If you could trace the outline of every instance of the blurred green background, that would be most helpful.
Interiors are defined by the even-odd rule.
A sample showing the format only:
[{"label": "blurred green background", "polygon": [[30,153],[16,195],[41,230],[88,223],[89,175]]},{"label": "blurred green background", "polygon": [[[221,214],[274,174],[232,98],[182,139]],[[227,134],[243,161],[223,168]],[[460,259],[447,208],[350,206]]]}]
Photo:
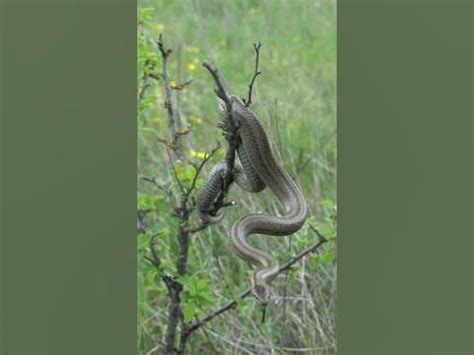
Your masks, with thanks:
[{"label": "blurred green background", "polygon": [[[201,64],[205,58],[218,67],[230,92],[243,97],[247,97],[247,87],[253,74],[255,59],[252,43],[261,41],[260,68],[263,73],[258,77],[254,90],[252,110],[257,113],[271,141],[274,154],[283,167],[300,183],[312,213],[302,230],[289,238],[254,236],[251,243],[271,252],[282,263],[299,250],[316,242],[318,236],[309,228],[311,224],[332,240],[321,249],[301,261],[286,275],[281,275],[273,283],[273,296],[264,325],[260,321],[261,314],[257,302],[251,298],[242,301],[237,308],[209,322],[205,327],[192,334],[186,351],[191,354],[220,354],[321,353],[336,352],[335,304],[336,300],[336,258],[335,254],[336,220],[336,0],[278,0],[257,1],[177,0],[173,1],[139,0],[138,19],[138,89],[143,88],[143,74],[149,61],[157,63],[157,73],[161,62],[155,41],[162,32],[165,44],[174,50],[169,58],[168,69],[172,87],[192,78],[193,82],[182,90],[173,90],[173,100],[181,129],[191,131],[182,138],[185,158],[176,164],[184,179],[194,171],[190,161],[197,163],[216,145],[217,140],[224,141],[216,124],[219,120],[213,80]],[[275,213],[275,199],[269,191],[250,196],[233,186],[229,196],[240,204],[228,209],[224,222],[206,229],[191,236],[187,285],[197,286],[199,297],[185,288],[182,299],[186,312],[185,322],[202,317],[248,288],[253,268],[232,254],[228,246],[228,235],[233,222],[247,212],[264,211]],[[169,197],[154,185],[138,179],[138,210],[148,210],[138,237],[139,266],[138,271],[138,348],[140,354],[157,353],[166,333],[168,299],[165,286],[161,280],[162,273],[175,274],[177,220],[171,213]],[[152,79],[138,104],[138,173],[176,190],[166,148],[159,140],[169,138],[162,81]],[[152,234],[156,236],[156,248],[162,259],[162,267],[159,271],[145,259]],[[204,176],[225,153],[222,148],[205,166]],[[197,223],[197,217],[194,213],[190,220]]]}]

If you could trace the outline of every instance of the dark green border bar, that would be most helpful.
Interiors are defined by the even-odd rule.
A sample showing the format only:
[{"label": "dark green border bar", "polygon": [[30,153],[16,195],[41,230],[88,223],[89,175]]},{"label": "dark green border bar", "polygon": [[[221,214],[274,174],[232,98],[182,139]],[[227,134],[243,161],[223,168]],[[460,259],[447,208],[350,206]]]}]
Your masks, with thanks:
[{"label": "dark green border bar", "polygon": [[0,28],[2,33],[1,100],[2,121],[1,126],[1,263],[0,354],[136,354],[136,208],[136,1],[1,1]]},{"label": "dark green border bar", "polygon": [[338,349],[340,354],[473,354],[473,223],[473,128],[472,84],[473,78],[473,1],[370,1],[338,0],[338,188],[339,204],[338,261]]}]

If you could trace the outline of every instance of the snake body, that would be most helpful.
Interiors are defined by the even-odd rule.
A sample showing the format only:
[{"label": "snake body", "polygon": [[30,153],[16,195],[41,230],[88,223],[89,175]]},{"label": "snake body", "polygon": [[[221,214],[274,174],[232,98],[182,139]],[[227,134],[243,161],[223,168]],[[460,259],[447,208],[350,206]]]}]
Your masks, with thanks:
[{"label": "snake body", "polygon": [[[262,190],[267,186],[279,200],[283,208],[281,216],[262,214],[251,214],[243,216],[235,222],[231,230],[231,243],[233,251],[242,259],[260,268],[252,277],[252,292],[260,301],[262,305],[266,305],[269,298],[269,284],[277,274],[279,266],[269,254],[250,245],[247,238],[253,234],[260,234],[278,236],[285,236],[296,232],[302,227],[307,216],[307,208],[305,200],[298,186],[282,168],[278,165],[273,156],[268,139],[262,126],[254,113],[250,111],[238,97],[231,95],[232,107],[232,116],[238,126],[238,136],[239,142],[237,151],[245,179],[244,183],[238,173],[235,179],[238,185],[252,192],[257,192]],[[208,210],[216,196],[216,191],[222,186],[218,182],[225,168],[219,163],[211,172],[198,198],[198,210],[203,211]],[[220,210],[218,218],[222,218]],[[201,218],[207,214],[203,212]]]}]

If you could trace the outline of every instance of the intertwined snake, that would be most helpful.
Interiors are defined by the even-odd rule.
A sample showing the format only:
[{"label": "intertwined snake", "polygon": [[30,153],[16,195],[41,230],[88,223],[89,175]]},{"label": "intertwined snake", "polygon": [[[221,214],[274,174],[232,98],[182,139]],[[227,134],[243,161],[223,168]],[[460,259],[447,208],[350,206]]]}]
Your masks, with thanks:
[{"label": "intertwined snake", "polygon": [[[237,125],[238,142],[237,151],[241,166],[237,166],[234,172],[235,181],[241,187],[250,192],[258,192],[268,186],[282,204],[283,212],[281,216],[277,216],[262,214],[251,214],[241,217],[233,226],[231,232],[231,244],[234,252],[241,258],[257,266],[259,270],[255,272],[252,278],[252,292],[264,307],[268,303],[270,294],[269,284],[278,273],[278,265],[271,255],[250,245],[247,239],[251,234],[260,234],[278,236],[285,236],[296,232],[302,227],[307,216],[307,208],[305,200],[299,188],[286,172],[279,166],[273,157],[268,139],[262,126],[254,113],[250,111],[238,97],[231,96],[233,119]],[[223,188],[226,166],[225,162],[220,162],[214,166],[197,198],[197,204],[199,215],[204,222],[210,224],[219,222],[224,216],[223,208],[215,212],[215,203]],[[221,113],[224,109],[221,104]]]}]

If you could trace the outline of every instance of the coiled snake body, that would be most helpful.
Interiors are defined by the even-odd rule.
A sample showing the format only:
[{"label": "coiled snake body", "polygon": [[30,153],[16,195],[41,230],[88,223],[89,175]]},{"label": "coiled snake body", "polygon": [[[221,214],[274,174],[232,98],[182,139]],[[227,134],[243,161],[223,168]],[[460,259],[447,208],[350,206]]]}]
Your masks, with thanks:
[{"label": "coiled snake body", "polygon": [[[260,268],[252,277],[252,291],[262,305],[266,305],[270,294],[268,285],[278,272],[278,265],[271,255],[250,245],[247,239],[251,234],[260,234],[278,236],[285,236],[296,232],[302,227],[307,216],[307,208],[305,200],[298,186],[278,164],[273,157],[268,139],[262,126],[255,114],[248,109],[240,99],[231,95],[233,119],[238,126],[238,141],[237,152],[242,166],[237,168],[235,180],[238,185],[251,192],[258,192],[268,186],[282,204],[283,212],[281,216],[275,216],[263,214],[247,214],[236,221],[231,230],[231,244],[234,252],[241,258]],[[208,213],[212,208],[217,196],[222,188],[226,165],[222,162],[216,165],[211,172],[197,198],[197,206],[202,220],[208,223],[215,223],[223,219],[223,209],[219,210],[214,216]]]}]

